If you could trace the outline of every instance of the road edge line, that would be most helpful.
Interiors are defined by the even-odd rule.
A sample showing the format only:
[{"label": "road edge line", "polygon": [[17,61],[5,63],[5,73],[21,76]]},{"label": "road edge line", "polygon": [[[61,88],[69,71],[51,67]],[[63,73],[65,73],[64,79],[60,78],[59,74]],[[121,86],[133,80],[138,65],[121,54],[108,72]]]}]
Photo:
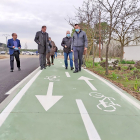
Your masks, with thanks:
[{"label": "road edge line", "polygon": [[0,128],[2,125],[9,115],[14,108],[23,96],[30,87],[32,84],[40,74],[42,72],[41,69],[38,73],[37,71],[37,74],[31,79],[30,80],[19,92],[7,106],[0,114]]},{"label": "road edge line", "polygon": [[36,71],[40,68],[38,66],[38,68],[33,71],[33,72],[28,75],[23,79],[16,85],[14,87],[4,94],[5,95],[9,95],[17,88],[25,81]]},{"label": "road edge line", "polygon": [[86,69],[84,69],[85,71],[97,78],[103,82],[115,91],[119,94],[125,99],[131,103],[133,105],[139,109],[140,109],[140,104],[136,102],[132,99],[126,95],[114,86],[107,81],[103,78],[92,72]]}]

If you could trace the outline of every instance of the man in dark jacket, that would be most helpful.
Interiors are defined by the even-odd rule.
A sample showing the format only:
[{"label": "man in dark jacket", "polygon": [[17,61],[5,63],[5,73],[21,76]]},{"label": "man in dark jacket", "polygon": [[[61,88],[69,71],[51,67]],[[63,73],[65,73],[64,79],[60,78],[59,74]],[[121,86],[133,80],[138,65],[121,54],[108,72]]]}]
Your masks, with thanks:
[{"label": "man in dark jacket", "polygon": [[75,69],[73,67],[73,52],[71,51],[72,49],[71,50],[72,39],[70,35],[70,31],[67,31],[66,33],[66,37],[64,38],[63,39],[61,44],[64,48],[64,55],[65,69],[69,68],[68,67],[68,61],[67,60],[69,55],[70,63],[71,70]]},{"label": "man in dark jacket", "polygon": [[20,40],[17,39],[17,35],[18,34],[14,33],[12,35],[13,38],[8,40],[7,46],[9,49],[10,56],[10,60],[11,72],[13,72],[14,68],[14,56],[16,59],[17,65],[19,72],[21,70],[20,67],[20,60],[19,56],[21,47]]},{"label": "man in dark jacket", "polygon": [[35,39],[34,40],[38,45],[38,50],[40,63],[41,71],[43,68],[46,69],[46,53],[48,50],[49,41],[49,37],[48,33],[46,33],[47,26],[46,28],[46,26],[42,26],[42,30],[36,33]]},{"label": "man in dark jacket", "polygon": [[[81,30],[80,26],[77,24],[75,24],[75,32],[72,38],[72,49],[74,52],[74,57],[75,69],[74,73],[78,73],[76,72],[81,71],[82,59],[84,50],[87,50],[88,44],[87,37],[85,32]],[[79,59],[79,63],[78,65],[78,61]]]}]

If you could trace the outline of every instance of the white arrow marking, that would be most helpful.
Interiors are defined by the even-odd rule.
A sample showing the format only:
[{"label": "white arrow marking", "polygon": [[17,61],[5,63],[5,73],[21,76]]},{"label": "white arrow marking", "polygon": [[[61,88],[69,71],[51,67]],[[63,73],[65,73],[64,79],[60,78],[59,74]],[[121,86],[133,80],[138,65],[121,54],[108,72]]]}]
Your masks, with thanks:
[{"label": "white arrow marking", "polygon": [[50,82],[49,85],[47,93],[47,95],[36,95],[37,98],[45,110],[47,111],[55,104],[64,96],[52,96],[53,88],[53,82]]},{"label": "white arrow marking", "polygon": [[94,80],[89,78],[82,76],[77,80],[83,80],[90,86],[92,90],[97,91],[97,89],[88,81],[90,80]]},{"label": "white arrow marking", "polygon": [[82,100],[77,99],[77,101],[76,99],[77,105],[79,109],[82,119],[84,123],[85,127],[86,128],[89,139],[90,140],[101,140],[101,139],[93,123],[92,122],[92,121],[82,101]]},{"label": "white arrow marking", "polygon": [[67,77],[71,77],[69,73],[70,72],[65,72],[65,73]]}]

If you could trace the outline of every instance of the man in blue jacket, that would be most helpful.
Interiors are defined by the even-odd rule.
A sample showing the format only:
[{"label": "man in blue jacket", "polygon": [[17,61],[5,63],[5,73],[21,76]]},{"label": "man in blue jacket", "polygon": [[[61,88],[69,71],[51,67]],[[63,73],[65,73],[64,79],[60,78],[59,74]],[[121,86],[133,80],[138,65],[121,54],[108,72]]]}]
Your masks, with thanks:
[{"label": "man in blue jacket", "polygon": [[18,70],[20,71],[21,70],[20,67],[20,60],[19,56],[21,47],[20,40],[17,39],[17,35],[18,34],[14,33],[12,35],[13,38],[8,40],[7,47],[9,48],[10,60],[11,72],[13,72],[14,68],[14,57],[15,57],[17,64]]}]

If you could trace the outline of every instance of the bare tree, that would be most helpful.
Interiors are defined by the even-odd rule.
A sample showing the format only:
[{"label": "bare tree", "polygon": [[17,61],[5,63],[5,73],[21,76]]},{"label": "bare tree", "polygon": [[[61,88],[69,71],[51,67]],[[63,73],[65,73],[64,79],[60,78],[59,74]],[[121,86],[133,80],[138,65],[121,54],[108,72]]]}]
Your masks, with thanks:
[{"label": "bare tree", "polygon": [[130,42],[135,41],[136,41],[136,45],[137,44],[137,40],[140,38],[140,34],[138,34],[139,29],[140,15],[140,7],[138,2],[140,1],[138,0],[129,0],[128,2],[128,0],[124,3],[126,4],[122,7],[121,14],[118,19],[117,25],[114,28],[113,33],[114,31],[114,37],[113,35],[114,40],[118,41],[119,43],[120,41],[121,49],[121,56],[120,58],[122,61],[124,52],[124,47],[130,43]]},{"label": "bare tree", "polygon": [[105,1],[101,0],[97,0],[98,3],[99,1],[100,6],[105,14],[101,14],[103,15],[102,18],[103,20],[107,22],[109,27],[107,28],[109,28],[108,31],[108,39],[106,47],[106,75],[108,75],[108,58],[109,46],[112,38],[113,32],[113,31],[117,25],[118,22],[120,22],[119,19],[120,21],[120,17],[123,10],[124,5],[125,5],[127,0],[103,0]]}]

